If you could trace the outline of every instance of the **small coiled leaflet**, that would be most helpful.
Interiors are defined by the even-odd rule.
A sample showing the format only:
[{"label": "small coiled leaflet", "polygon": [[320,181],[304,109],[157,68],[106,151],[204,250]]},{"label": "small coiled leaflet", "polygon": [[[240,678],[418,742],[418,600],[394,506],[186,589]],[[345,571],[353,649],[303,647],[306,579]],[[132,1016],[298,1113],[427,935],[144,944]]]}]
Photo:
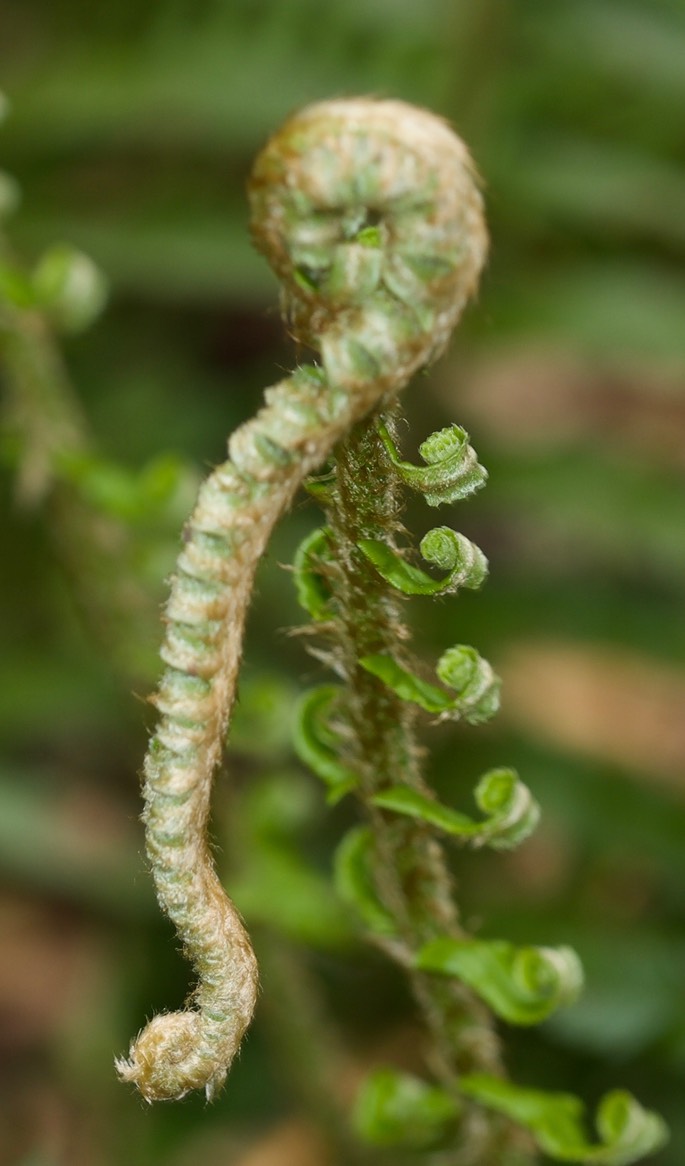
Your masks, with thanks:
[{"label": "small coiled leaflet", "polygon": [[482,205],[469,156],[462,142],[434,115],[398,102],[364,99],[327,102],[309,107],[290,119],[259,155],[250,182],[253,238],[282,281],[285,308],[295,337],[318,352],[318,366],[305,366],[266,392],[266,405],[229,439],[229,459],[206,479],[187,527],[166,610],[167,631],[161,654],[167,667],[154,700],[162,715],[144,763],[146,846],[160,904],[173,921],[199,980],[188,1009],[154,1017],[117,1066],[122,1079],[134,1082],[148,1101],[177,1098],[202,1087],[210,1098],[219,1090],[253,1012],[257,991],[257,966],[247,932],[214,870],[206,838],[212,777],[220,757],[235,693],[244,626],[255,570],[273,527],[305,477],[320,465],[354,424],[392,399],[414,372],[441,353],[478,277],[487,250]]}]

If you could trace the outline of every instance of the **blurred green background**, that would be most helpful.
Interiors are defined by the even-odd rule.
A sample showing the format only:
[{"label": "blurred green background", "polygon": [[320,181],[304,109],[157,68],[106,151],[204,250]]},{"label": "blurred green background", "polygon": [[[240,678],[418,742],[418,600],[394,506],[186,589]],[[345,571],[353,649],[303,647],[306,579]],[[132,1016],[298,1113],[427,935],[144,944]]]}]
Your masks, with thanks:
[{"label": "blurred green background", "polygon": [[[573,942],[584,960],[589,984],[580,1003],[536,1032],[505,1033],[509,1062],[521,1083],[576,1090],[592,1105],[606,1087],[624,1086],[669,1117],[674,1139],[654,1162],[681,1166],[685,1142],[685,716],[685,271],[685,4],[673,0],[165,0],[92,5],[80,0],[0,1],[0,84],[12,106],[0,135],[0,166],[21,186],[21,202],[4,226],[3,263],[28,270],[53,243],[71,243],[91,256],[111,281],[109,307],[90,330],[58,336],[69,376],[55,365],[51,330],[5,335],[0,588],[0,926],[0,1163],[21,1166],[346,1166],[356,1160],[341,1117],[365,1068],[388,1061],[421,1071],[416,1019],[398,974],[359,944],[329,885],[330,856],[354,809],[327,810],[318,784],[293,759],[289,726],[296,693],[322,674],[287,628],[301,622],[284,564],[318,515],[302,503],[281,527],[261,571],[248,640],[239,716],[216,801],[217,861],[255,933],[265,972],[259,1016],[221,1099],[208,1110],[198,1098],[150,1110],[115,1080],[112,1062],[152,1010],[180,1004],[188,981],[170,929],[156,909],[142,856],[137,779],[151,717],[143,698],[154,686],[159,607],[183,520],[202,472],[223,458],[226,437],[295,358],[278,319],[276,282],[249,244],[244,182],[257,148],[294,107],[325,96],[371,93],[423,103],[449,117],[468,142],[484,178],[493,249],[487,275],[448,356],[406,398],[413,446],[440,424],[463,423],[491,476],[487,491],[439,521],[453,523],[484,547],[492,578],[479,596],[410,605],[418,646],[429,655],[456,641],[477,644],[505,678],[503,712],[488,729],[432,729],[430,775],[445,800],[468,811],[474,780],[489,765],[515,765],[544,805],[537,835],[512,856],[464,853],[454,859],[465,920],[479,934],[540,943]],[[431,516],[410,509],[408,527],[425,531]]]}]

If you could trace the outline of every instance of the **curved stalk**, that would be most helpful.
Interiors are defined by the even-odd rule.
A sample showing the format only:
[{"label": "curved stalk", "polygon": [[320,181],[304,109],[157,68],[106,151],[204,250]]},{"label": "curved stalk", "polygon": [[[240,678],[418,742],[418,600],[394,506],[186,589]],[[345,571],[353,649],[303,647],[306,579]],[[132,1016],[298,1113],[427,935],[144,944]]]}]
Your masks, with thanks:
[{"label": "curved stalk", "polygon": [[250,185],[253,236],[283,282],[284,305],[295,337],[318,352],[317,367],[305,367],[266,392],[266,406],[230,438],[229,459],[207,478],[188,524],[166,611],[167,631],[161,654],[167,667],[154,700],[162,715],[145,760],[146,848],[160,903],[174,923],[199,980],[189,1008],[153,1018],[118,1065],[122,1079],[134,1082],[147,1100],[176,1098],[202,1087],[211,1098],[221,1086],[253,1012],[257,991],[257,966],[244,925],[216,877],[207,841],[211,780],[220,758],[235,694],[244,625],[256,567],[275,523],[289,505],[301,481],[325,460],[336,444],[368,413],[387,404],[418,369],[441,353],[475,284],[487,250],[481,201],[466,147],[439,118],[399,102],[348,100],[314,105],[291,118],[257,159]]}]

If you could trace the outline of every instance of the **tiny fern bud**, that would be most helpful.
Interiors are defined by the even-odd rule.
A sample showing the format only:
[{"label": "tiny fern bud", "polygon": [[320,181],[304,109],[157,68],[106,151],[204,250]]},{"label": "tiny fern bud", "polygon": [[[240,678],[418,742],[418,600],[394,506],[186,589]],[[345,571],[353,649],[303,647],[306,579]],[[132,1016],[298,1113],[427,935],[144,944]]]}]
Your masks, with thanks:
[{"label": "tiny fern bud", "polygon": [[477,459],[476,453],[469,443],[468,435],[460,426],[454,425],[431,434],[419,447],[419,453],[426,465],[416,465],[402,460],[386,426],[381,423],[377,429],[390,460],[398,476],[404,484],[423,494],[427,503],[433,506],[460,501],[484,486],[487,480],[487,472]]},{"label": "tiny fern bud", "polygon": [[458,706],[461,714],[468,723],[477,724],[491,719],[499,709],[501,681],[495,674],[490,664],[473,648],[467,645],[457,645],[447,650],[441,657],[436,667],[437,676],[446,685],[454,689],[458,695]]},{"label": "tiny fern bud", "polygon": [[477,589],[482,585],[487,574],[487,561],[481,550],[463,535],[446,527],[440,527],[428,532],[421,541],[420,552],[425,561],[449,572],[446,578],[437,580],[407,562],[381,539],[363,539],[356,544],[384,579],[403,594],[436,596],[453,592],[462,587]]},{"label": "tiny fern bud", "polygon": [[[166,610],[167,631],[161,654],[167,668],[154,701],[162,716],[144,762],[146,846],[160,904],[173,921],[199,980],[188,1009],[154,1018],[133,1044],[128,1059],[118,1061],[120,1077],[137,1085],[146,1100],[179,1098],[192,1089],[204,1089],[210,1099],[220,1087],[252,1016],[257,994],[257,965],[245,928],[213,869],[207,837],[211,779],[220,758],[235,694],[244,627],[256,567],[274,526],[305,477],[324,462],[334,446],[368,413],[387,404],[415,372],[441,353],[477,281],[487,245],[480,195],[467,149],[440,118],[400,102],[360,99],[327,102],[306,108],[286,122],[257,159],[250,182],[253,238],[282,281],[284,305],[295,337],[318,353],[319,367],[305,366],[266,392],[265,406],[230,438],[229,459],[206,479],[187,527]],[[313,600],[310,586],[303,601],[325,604],[325,593]],[[473,467],[459,472],[475,482]]]}]

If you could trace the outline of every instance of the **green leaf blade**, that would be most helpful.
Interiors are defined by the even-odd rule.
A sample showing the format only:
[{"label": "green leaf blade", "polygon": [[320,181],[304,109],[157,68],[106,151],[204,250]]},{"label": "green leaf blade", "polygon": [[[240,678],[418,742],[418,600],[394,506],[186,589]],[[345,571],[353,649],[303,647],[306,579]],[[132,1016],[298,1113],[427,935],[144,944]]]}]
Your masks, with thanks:
[{"label": "green leaf blade", "polygon": [[464,499],[482,487],[487,480],[487,472],[478,462],[475,452],[469,443],[468,434],[460,427],[455,425],[432,434],[421,446],[419,452],[426,464],[422,466],[403,461],[387,428],[381,423],[378,430],[389,458],[399,477],[405,484],[423,494],[427,503],[432,506],[455,502]]},{"label": "green leaf blade", "polygon": [[372,803],[378,807],[419,820],[449,835],[477,846],[486,844],[495,849],[512,849],[526,839],[537,826],[540,815],[539,805],[513,770],[499,769],[489,771],[481,778],[475,793],[477,804],[488,816],[485,821],[478,821],[406,786],[393,786],[373,796]]},{"label": "green leaf blade", "polygon": [[344,836],[336,851],[334,862],[334,878],[336,889],[341,899],[357,913],[372,933],[385,936],[394,936],[397,930],[395,921],[390,913],[380,901],[373,878],[373,859],[374,839],[371,830],[366,827],[355,827]]},{"label": "green leaf blade", "polygon": [[402,699],[417,704],[428,712],[436,714],[449,713],[453,707],[453,699],[441,689],[424,681],[399,665],[392,657],[380,653],[363,657],[359,662],[364,669],[379,679]]},{"label": "green leaf blade", "polygon": [[358,785],[357,775],[340,760],[340,742],[331,726],[331,719],[334,714],[341,695],[341,689],[334,685],[324,685],[309,691],[301,698],[296,709],[293,736],[293,745],[298,756],[329,788],[328,801],[334,804]]},{"label": "green leaf blade", "polygon": [[470,837],[479,827],[468,817],[443,805],[407,786],[389,787],[371,799],[374,805],[424,822],[454,836]]},{"label": "green leaf blade", "polygon": [[527,1026],[542,1022],[559,1008],[571,1004],[581,990],[583,981],[582,965],[571,948],[517,947],[505,941],[458,940],[450,937],[442,937],[422,946],[416,957],[417,966],[422,970],[455,976],[474,990],[501,1019],[518,1026]]},{"label": "green leaf blade", "polygon": [[460,1083],[463,1093],[485,1106],[507,1116],[533,1133],[541,1150],[556,1161],[582,1164],[582,1166],[628,1166],[663,1147],[668,1139],[668,1130],[661,1116],[643,1108],[632,1095],[624,1091],[613,1091],[603,1098],[598,1108],[596,1121],[600,1142],[590,1143],[583,1128],[584,1106],[580,1099],[570,1094],[545,1092],[521,1087],[483,1074],[463,1076]]},{"label": "green leaf blade", "polygon": [[384,579],[403,594],[409,596],[426,595],[433,596],[443,592],[443,581],[433,579],[419,568],[414,567],[401,558],[399,554],[381,540],[371,539],[359,540],[358,547],[375,567]]},{"label": "green leaf blade", "polygon": [[363,1084],[356,1099],[353,1118],[354,1126],[364,1139],[374,1145],[406,1147],[416,1150],[430,1149],[442,1140],[454,1127],[460,1112],[459,1102],[454,1096],[413,1076],[390,1069],[379,1069],[370,1075]]},{"label": "green leaf blade", "polygon": [[316,621],[324,621],[330,617],[330,607],[331,593],[325,577],[326,564],[331,562],[330,531],[328,527],[319,527],[310,533],[299,545],[293,561],[294,580],[298,602],[303,609]]},{"label": "green leaf blade", "polygon": [[375,539],[359,540],[358,546],[384,579],[404,595],[411,596],[437,596],[455,592],[461,587],[475,589],[481,586],[487,574],[487,561],[479,548],[464,536],[446,527],[440,527],[428,532],[420,544],[421,555],[427,561],[449,572],[443,580],[435,579],[422,570],[408,563],[398,552],[381,540]]}]

